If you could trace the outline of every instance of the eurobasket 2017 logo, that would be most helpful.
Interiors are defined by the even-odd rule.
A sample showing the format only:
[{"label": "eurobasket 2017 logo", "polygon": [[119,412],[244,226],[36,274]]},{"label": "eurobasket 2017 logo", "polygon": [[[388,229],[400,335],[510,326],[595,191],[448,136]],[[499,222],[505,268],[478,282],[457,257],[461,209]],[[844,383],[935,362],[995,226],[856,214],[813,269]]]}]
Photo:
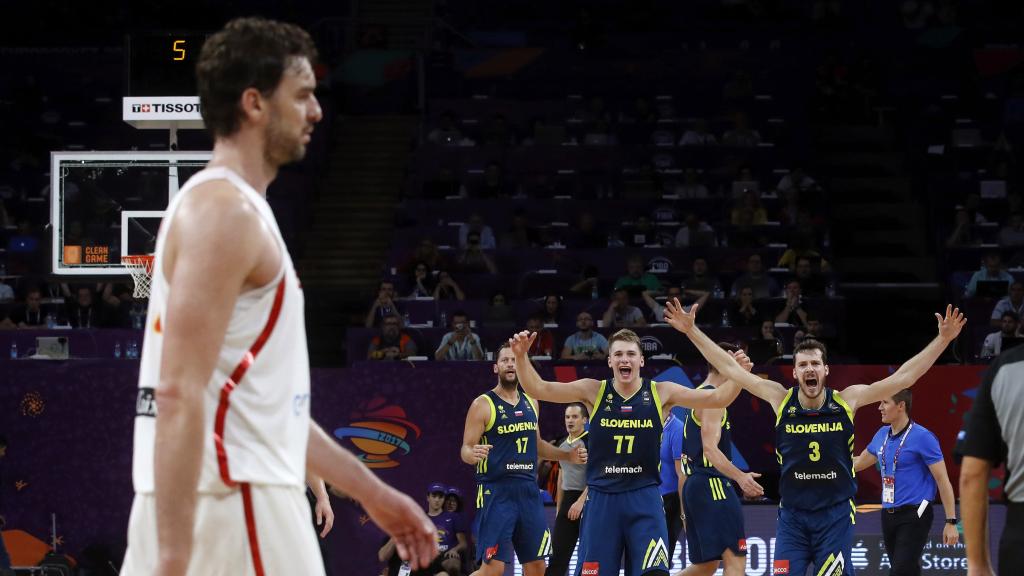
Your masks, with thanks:
[{"label": "eurobasket 2017 logo", "polygon": [[398,450],[402,455],[410,453],[412,444],[421,436],[421,429],[408,419],[403,408],[388,402],[385,398],[376,397],[358,406],[351,414],[349,424],[334,430],[333,434],[340,440],[348,439],[356,448],[358,457],[370,468],[390,468],[399,466],[400,462],[392,458]]}]

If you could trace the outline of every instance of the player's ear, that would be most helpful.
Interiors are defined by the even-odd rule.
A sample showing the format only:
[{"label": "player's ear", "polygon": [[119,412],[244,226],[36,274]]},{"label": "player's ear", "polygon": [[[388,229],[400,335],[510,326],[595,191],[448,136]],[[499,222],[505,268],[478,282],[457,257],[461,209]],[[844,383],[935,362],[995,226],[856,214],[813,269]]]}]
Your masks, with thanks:
[{"label": "player's ear", "polygon": [[829,373],[829,367],[826,363],[824,366],[824,374],[827,376]]},{"label": "player's ear", "polygon": [[640,356],[639,362],[639,366],[642,367],[645,365],[645,357],[642,353]]},{"label": "player's ear", "polygon": [[492,371],[494,374],[498,374],[499,373],[498,364],[495,362],[496,363],[492,364]]}]

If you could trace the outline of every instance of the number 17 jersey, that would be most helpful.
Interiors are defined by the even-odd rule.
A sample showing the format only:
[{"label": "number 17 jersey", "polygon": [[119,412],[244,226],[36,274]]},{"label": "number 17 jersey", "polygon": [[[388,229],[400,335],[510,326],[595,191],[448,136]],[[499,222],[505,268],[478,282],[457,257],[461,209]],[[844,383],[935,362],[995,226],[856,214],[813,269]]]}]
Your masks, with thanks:
[{"label": "number 17 jersey", "polygon": [[480,439],[480,443],[492,446],[487,457],[478,463],[475,477],[477,484],[482,484],[514,479],[535,481],[538,458],[537,439],[538,423],[535,402],[520,389],[518,402],[514,404],[505,401],[491,389],[482,395],[488,402],[490,410],[490,417],[484,433]]}]

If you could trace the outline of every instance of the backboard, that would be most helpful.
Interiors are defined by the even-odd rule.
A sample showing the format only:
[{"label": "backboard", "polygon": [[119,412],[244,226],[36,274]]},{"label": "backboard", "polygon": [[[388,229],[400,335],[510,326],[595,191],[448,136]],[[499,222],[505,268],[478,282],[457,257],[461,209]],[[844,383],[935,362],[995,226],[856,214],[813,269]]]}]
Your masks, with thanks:
[{"label": "backboard", "polygon": [[98,276],[127,275],[120,262],[122,254],[152,254],[163,214],[171,199],[191,176],[203,168],[211,157],[211,152],[55,152],[51,153],[51,178],[52,270],[54,274]]}]

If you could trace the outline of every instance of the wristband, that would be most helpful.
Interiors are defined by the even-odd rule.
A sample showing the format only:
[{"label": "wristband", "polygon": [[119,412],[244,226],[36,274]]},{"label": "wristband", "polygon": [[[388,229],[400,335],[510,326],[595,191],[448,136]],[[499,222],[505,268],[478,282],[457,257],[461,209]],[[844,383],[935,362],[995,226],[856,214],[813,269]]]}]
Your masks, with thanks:
[{"label": "wristband", "polygon": [[951,525],[957,525],[958,523],[958,519],[956,518],[947,518],[946,520],[945,518],[945,523]]}]

